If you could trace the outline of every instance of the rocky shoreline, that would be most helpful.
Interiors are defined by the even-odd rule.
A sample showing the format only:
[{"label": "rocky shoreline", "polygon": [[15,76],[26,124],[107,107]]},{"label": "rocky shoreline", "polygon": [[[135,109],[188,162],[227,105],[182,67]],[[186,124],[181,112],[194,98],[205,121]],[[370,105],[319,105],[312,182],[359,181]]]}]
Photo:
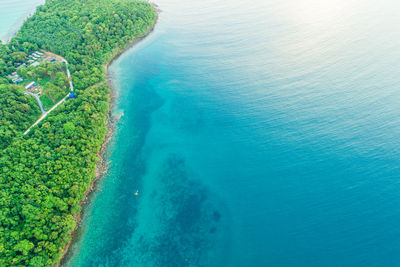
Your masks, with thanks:
[{"label": "rocky shoreline", "polygon": [[76,233],[82,221],[82,212],[86,205],[91,193],[95,190],[96,186],[96,182],[100,179],[106,174],[109,167],[109,163],[105,159],[105,153],[108,147],[108,143],[112,140],[116,124],[121,117],[113,118],[111,113],[114,100],[116,96],[112,86],[112,79],[109,73],[109,66],[123,54],[123,53],[131,48],[150,34],[154,29],[157,23],[160,10],[157,5],[153,4],[155,10],[157,14],[157,17],[153,25],[149,29],[143,36],[134,38],[126,48],[117,50],[110,61],[104,65],[106,73],[107,81],[109,85],[111,97],[110,100],[106,123],[107,131],[105,138],[98,154],[97,155],[99,159],[95,172],[95,177],[92,181],[88,189],[84,195],[84,199],[80,203],[82,210],[74,216],[76,222],[76,226],[74,230],[70,233],[71,240],[65,247],[62,256],[57,264],[52,266],[61,266],[66,260],[71,246],[76,240]]}]

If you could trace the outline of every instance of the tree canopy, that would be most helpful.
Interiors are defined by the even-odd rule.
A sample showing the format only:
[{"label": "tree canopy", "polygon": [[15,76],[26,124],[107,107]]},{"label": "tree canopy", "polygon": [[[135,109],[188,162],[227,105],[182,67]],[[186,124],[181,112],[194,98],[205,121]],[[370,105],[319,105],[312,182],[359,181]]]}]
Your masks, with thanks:
[{"label": "tree canopy", "polygon": [[[75,226],[74,215],[81,210],[80,203],[95,176],[95,170],[99,151],[106,134],[106,122],[110,99],[104,64],[110,61],[114,55],[127,46],[133,39],[146,33],[155,24],[156,14],[152,6],[148,3],[131,0],[47,0],[46,4],[37,9],[36,13],[26,21],[17,35],[8,45],[0,45],[0,149],[0,266],[48,266],[58,262]],[[27,55],[40,48],[65,56],[69,63],[72,77],[78,97],[60,106],[50,114],[25,137],[22,133],[40,113],[34,99],[25,97],[22,86],[11,85],[8,76],[26,59]],[[61,85],[65,82],[60,74],[56,79]],[[59,85],[50,83],[50,87]]]},{"label": "tree canopy", "polygon": [[27,129],[40,115],[40,110],[35,99],[24,94],[24,88],[20,86],[16,85],[0,84],[0,149],[3,149],[9,145],[16,136]]}]

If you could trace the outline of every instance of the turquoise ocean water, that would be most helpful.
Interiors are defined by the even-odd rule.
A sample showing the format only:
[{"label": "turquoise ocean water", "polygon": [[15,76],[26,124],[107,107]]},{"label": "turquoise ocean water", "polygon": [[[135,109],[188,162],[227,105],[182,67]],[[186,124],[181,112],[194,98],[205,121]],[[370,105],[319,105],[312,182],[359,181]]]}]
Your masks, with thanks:
[{"label": "turquoise ocean water", "polygon": [[83,222],[65,265],[70,266],[307,266],[396,266],[400,263],[400,31],[399,3],[391,0],[257,0],[242,1],[236,0],[158,0],[162,11],[156,29],[150,36],[120,57],[110,68],[117,95],[113,108],[113,116],[122,116],[107,153],[110,168],[108,174],[99,183],[84,212]]},{"label": "turquoise ocean water", "polygon": [[31,14],[34,10],[36,6],[43,4],[46,1],[42,0],[0,0],[0,40],[4,41],[8,41],[11,36],[15,33],[22,24],[25,18]]}]

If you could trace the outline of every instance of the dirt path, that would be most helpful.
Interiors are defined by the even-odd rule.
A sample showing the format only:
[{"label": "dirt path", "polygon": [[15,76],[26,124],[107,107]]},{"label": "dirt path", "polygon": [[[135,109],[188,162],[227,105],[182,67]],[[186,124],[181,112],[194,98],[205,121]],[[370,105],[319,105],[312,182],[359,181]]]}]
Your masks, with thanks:
[{"label": "dirt path", "polygon": [[[44,109],[39,97],[35,94],[28,92],[25,93],[31,95],[36,98],[38,102],[42,112],[42,116],[24,132],[24,135],[28,134],[33,127],[34,127],[47,117],[46,116],[50,113],[60,105],[65,102],[69,95],[69,93],[62,99],[57,103],[48,111],[46,112]],[[69,81],[70,87],[70,91],[73,92],[74,90],[69,68],[68,67],[68,61],[64,58],[60,56],[44,50],[40,50],[44,53],[54,58],[58,61],[64,62],[66,65],[67,76]]]},{"label": "dirt path", "polygon": [[46,116],[59,106],[61,104],[65,102],[69,95],[68,93],[67,95],[51,108],[48,112],[44,112],[42,116],[32,125],[24,132],[24,136],[25,135],[30,132],[30,130],[44,119],[46,118]]},{"label": "dirt path", "polygon": [[47,112],[44,109],[44,108],[39,96],[38,95],[27,91],[27,92],[24,93],[32,96],[35,97],[35,98],[37,101],[40,107],[42,114],[44,114]]}]

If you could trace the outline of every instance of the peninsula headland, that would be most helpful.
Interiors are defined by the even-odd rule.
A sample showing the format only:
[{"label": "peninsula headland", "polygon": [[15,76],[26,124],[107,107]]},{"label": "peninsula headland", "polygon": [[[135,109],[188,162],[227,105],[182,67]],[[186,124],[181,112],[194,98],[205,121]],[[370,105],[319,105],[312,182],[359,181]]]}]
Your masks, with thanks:
[{"label": "peninsula headland", "polygon": [[[100,152],[107,135],[107,121],[110,108],[110,86],[107,80],[107,64],[135,40],[143,36],[152,29],[157,19],[157,15],[153,6],[146,2],[131,0],[52,0],[37,8],[35,14],[26,20],[16,36],[7,44],[0,45],[0,102],[2,106],[0,113],[0,202],[1,221],[0,250],[0,266],[49,266],[58,264],[72,238],[71,234],[76,228],[82,203],[96,178],[96,169],[100,161]],[[30,128],[45,113],[45,118]]]}]

